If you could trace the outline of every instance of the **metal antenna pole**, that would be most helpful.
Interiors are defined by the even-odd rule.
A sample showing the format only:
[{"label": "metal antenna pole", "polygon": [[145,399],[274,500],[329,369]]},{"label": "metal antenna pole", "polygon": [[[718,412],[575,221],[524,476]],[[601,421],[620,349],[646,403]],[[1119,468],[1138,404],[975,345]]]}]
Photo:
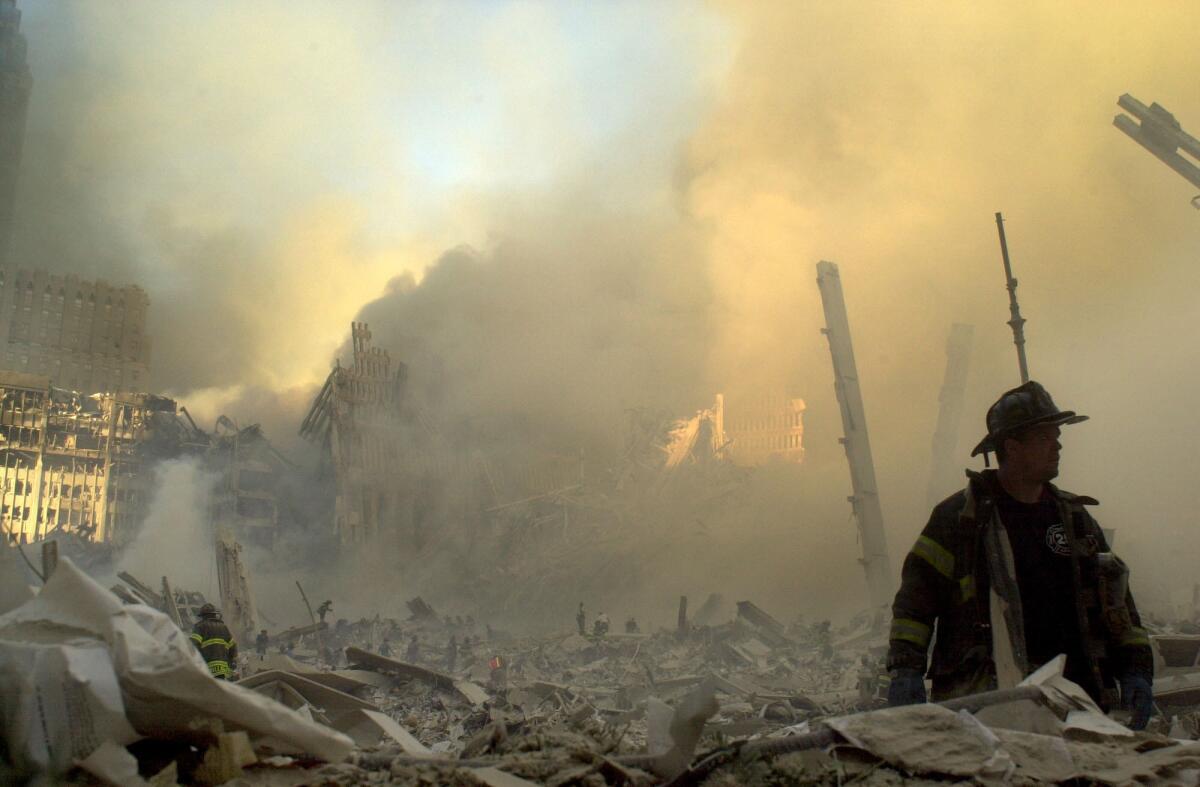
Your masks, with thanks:
[{"label": "metal antenna pole", "polygon": [[1016,290],[1018,283],[1017,279],[1013,277],[1007,246],[1002,214],[997,212],[995,218],[997,224],[1009,298],[1010,310],[1011,317],[1007,324],[1011,327],[1017,352],[1021,380],[1022,384],[1029,381],[1029,375],[1025,350],[1025,341],[1023,329],[1025,322],[1020,313]]}]

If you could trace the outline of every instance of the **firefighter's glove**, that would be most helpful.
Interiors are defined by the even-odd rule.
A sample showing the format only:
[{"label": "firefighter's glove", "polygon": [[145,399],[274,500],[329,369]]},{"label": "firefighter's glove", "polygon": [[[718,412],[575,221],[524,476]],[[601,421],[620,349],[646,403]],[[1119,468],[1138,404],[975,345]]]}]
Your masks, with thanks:
[{"label": "firefighter's glove", "polygon": [[926,703],[926,693],[923,674],[918,670],[909,668],[898,668],[892,670],[888,692],[888,704],[893,707],[906,705]]},{"label": "firefighter's glove", "polygon": [[1137,673],[1130,673],[1121,677],[1120,683],[1122,706],[1132,712],[1132,719],[1128,727],[1134,730],[1141,730],[1145,728],[1153,712],[1153,695],[1151,682],[1145,675]]}]

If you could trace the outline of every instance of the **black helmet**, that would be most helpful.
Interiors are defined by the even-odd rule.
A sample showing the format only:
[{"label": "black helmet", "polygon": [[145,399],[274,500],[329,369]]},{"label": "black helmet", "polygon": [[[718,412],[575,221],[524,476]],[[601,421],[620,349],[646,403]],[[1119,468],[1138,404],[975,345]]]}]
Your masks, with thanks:
[{"label": "black helmet", "polygon": [[209,603],[205,603],[198,611],[199,616],[203,618],[214,617],[219,616],[219,613],[213,604]]},{"label": "black helmet", "polygon": [[1087,415],[1078,415],[1073,411],[1060,411],[1044,387],[1035,381],[1030,381],[1006,392],[988,409],[986,420],[987,434],[972,451],[972,456],[995,451],[1004,438],[1024,428],[1041,424],[1067,425],[1089,420]]}]

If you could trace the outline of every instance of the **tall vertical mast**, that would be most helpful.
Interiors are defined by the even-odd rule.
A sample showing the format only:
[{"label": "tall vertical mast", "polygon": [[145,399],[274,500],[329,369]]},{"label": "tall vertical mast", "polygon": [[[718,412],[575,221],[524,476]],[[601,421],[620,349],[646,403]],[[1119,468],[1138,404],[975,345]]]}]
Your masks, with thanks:
[{"label": "tall vertical mast", "polygon": [[1021,382],[1025,384],[1029,379],[1028,367],[1025,351],[1025,340],[1023,330],[1025,322],[1020,313],[1016,290],[1018,283],[1017,279],[1013,277],[1008,252],[1002,214],[997,212],[995,218],[997,224],[1009,298],[1010,308],[1010,319],[1008,323],[1012,330],[1017,351]]},{"label": "tall vertical mast", "polygon": [[841,440],[846,452],[850,470],[853,495],[848,498],[859,528],[863,552],[862,563],[865,569],[871,605],[876,614],[890,603],[894,589],[881,508],[858,376],[851,340],[848,319],[837,264],[821,260],[817,266],[817,281],[822,297],[826,322],[823,331],[829,342],[835,380],[835,388],[841,412],[845,436]]},{"label": "tall vertical mast", "polygon": [[955,478],[955,452],[964,404],[965,390],[973,338],[974,325],[955,323],[951,328],[946,347],[946,366],[944,380],[939,396],[939,414],[932,442],[932,464],[926,502],[932,507],[951,491],[955,481],[961,481],[961,473]]}]

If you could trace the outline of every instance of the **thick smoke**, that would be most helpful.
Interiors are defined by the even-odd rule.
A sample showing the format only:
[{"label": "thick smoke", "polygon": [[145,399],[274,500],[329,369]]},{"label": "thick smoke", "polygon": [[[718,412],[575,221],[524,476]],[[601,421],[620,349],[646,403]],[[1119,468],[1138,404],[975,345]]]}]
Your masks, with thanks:
[{"label": "thick smoke", "polygon": [[710,330],[706,304],[711,300],[702,251],[675,226],[654,224],[639,216],[563,207],[524,226],[516,225],[513,239],[500,240],[486,252],[462,248],[445,253],[416,284],[410,277],[395,280],[386,295],[363,308],[358,317],[370,323],[376,343],[407,363],[414,392],[451,425],[501,421],[521,430],[543,450],[600,449],[612,452],[623,444],[628,410],[636,407],[671,408],[712,398],[703,381]]},{"label": "thick smoke", "polygon": [[1119,93],[1163,103],[1198,134],[1196,15],[1187,4],[1141,9],[1077,4],[852,4],[608,5],[580,13],[516,4],[476,13],[459,6],[254,4],[24,4],[35,83],[13,261],[144,284],[152,299],[155,380],[209,419],[224,410],[286,442],[356,316],[371,323],[378,344],[412,365],[413,388],[438,401],[449,420],[537,450],[609,452],[622,441],[625,408],[656,405],[687,415],[719,390],[784,389],[807,400],[807,461],[798,475],[764,475],[737,521],[701,529],[691,566],[662,583],[663,594],[706,592],[716,570],[733,590],[819,612],[861,607],[863,585],[845,495],[849,493],[814,266],[823,257],[841,265],[895,563],[921,527],[945,337],[952,321],[976,324],[976,343],[959,452],[965,461],[991,399],[1017,381],[993,213],[1003,210],[1027,324],[1031,369],[1061,403],[1094,416],[1066,433],[1063,486],[1096,495],[1139,582],[1158,574],[1160,597],[1188,579],[1181,561],[1200,546],[1190,525],[1195,336],[1199,225],[1185,182],[1110,126]]},{"label": "thick smoke", "polygon": [[217,480],[194,459],[167,460],[155,467],[155,493],[150,501],[145,522],[136,539],[120,555],[117,568],[130,573],[157,588],[157,579],[167,575],[174,587],[200,591],[210,598],[217,598],[217,583],[213,553],[213,540],[209,516],[209,494]]},{"label": "thick smoke", "polygon": [[[1195,283],[1200,221],[1188,202],[1195,190],[1110,125],[1121,92],[1167,105],[1194,135],[1200,128],[1200,104],[1190,85],[1197,68],[1195,10],[1174,4],[1147,18],[1132,8],[1056,4],[866,5],[772,4],[728,7],[739,31],[738,55],[721,98],[689,146],[688,209],[712,228],[713,291],[720,296],[716,366],[737,365],[750,378],[801,381],[807,401],[808,473],[842,463],[827,350],[816,332],[822,320],[812,264],[824,257],[841,265],[894,560],[898,561],[927,517],[924,495],[946,336],[953,321],[976,324],[976,341],[959,453],[965,466],[989,402],[1018,381],[993,212],[1004,212],[1026,325],[1031,372],[1061,403],[1091,414],[1093,421],[1066,430],[1062,485],[1101,498],[1100,520],[1117,528],[1122,551],[1134,557],[1135,587],[1152,581],[1191,583],[1177,557],[1200,547],[1190,522],[1191,495],[1178,480],[1198,469],[1189,410],[1198,383],[1190,338],[1196,335]],[[822,566],[846,565],[842,560],[813,563],[818,580],[839,584]],[[829,495],[848,487],[844,474],[831,472]]]}]

